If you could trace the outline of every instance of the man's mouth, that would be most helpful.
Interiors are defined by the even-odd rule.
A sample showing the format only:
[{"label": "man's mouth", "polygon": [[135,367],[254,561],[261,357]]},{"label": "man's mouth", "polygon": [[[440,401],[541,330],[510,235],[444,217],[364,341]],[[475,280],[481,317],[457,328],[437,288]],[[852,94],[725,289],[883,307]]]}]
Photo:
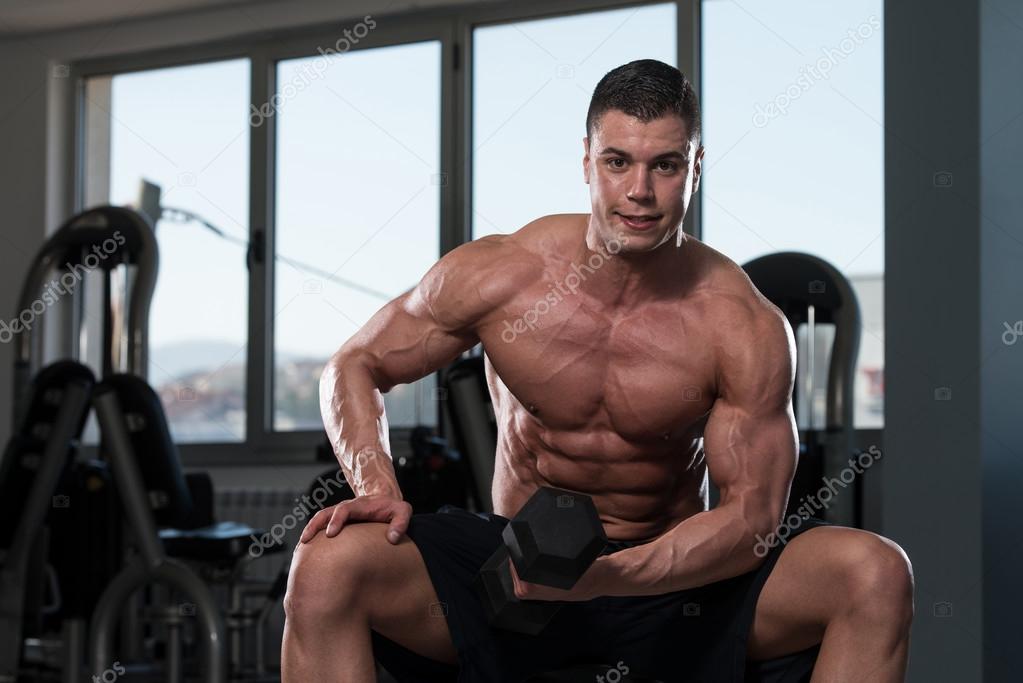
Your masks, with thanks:
[{"label": "man's mouth", "polygon": [[616,212],[616,215],[630,228],[636,230],[645,230],[650,228],[657,224],[662,215],[650,214],[645,214],[629,215]]}]

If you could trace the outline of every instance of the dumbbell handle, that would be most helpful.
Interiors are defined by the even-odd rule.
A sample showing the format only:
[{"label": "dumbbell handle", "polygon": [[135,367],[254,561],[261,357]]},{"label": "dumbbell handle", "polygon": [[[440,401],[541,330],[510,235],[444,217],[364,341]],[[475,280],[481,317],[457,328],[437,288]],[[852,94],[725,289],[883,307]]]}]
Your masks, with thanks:
[{"label": "dumbbell handle", "polygon": [[477,589],[479,593],[490,624],[495,627],[530,635],[538,635],[561,607],[561,603],[550,601],[521,600],[514,595],[514,585],[510,569],[511,563],[506,547],[500,546],[484,565],[477,579]]},{"label": "dumbbell handle", "polygon": [[[604,548],[607,541],[594,504],[588,496],[550,487],[539,488],[502,531],[503,543],[481,568],[477,586],[490,623],[496,627],[532,635],[539,634],[563,604],[552,601],[521,600],[515,596],[511,567],[513,562],[520,580],[563,589],[571,589]],[[564,551],[565,544],[579,552],[575,557],[564,557],[550,550],[553,546]],[[568,528],[558,528],[559,508],[564,508],[570,521]]]}]

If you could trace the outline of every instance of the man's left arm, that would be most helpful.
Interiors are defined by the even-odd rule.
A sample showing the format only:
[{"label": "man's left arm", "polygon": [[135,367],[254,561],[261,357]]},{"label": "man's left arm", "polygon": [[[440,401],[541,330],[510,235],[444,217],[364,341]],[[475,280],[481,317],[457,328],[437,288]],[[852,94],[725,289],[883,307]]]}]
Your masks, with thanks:
[{"label": "man's left arm", "polygon": [[608,566],[595,573],[607,595],[643,595],[660,594],[704,585],[749,572],[764,560],[756,551],[758,544],[782,521],[798,456],[798,439],[791,401],[794,376],[795,351],[791,331],[783,315],[773,307],[757,314],[755,322],[733,344],[723,346],[719,361],[718,394],[704,430],[704,449],[710,478],[720,489],[720,501],[716,508],[691,516],[654,541],[602,558]]},{"label": "man's left arm", "polygon": [[764,560],[755,550],[782,520],[797,460],[798,437],[791,404],[795,360],[792,333],[783,315],[772,306],[770,311],[759,312],[751,325],[739,324],[734,327],[745,331],[730,344],[722,345],[719,363],[718,392],[704,431],[704,448],[708,472],[720,491],[720,502],[715,508],[691,516],[652,542],[599,558],[570,592],[516,582],[516,593],[522,597],[552,600],[585,600],[599,596],[655,595],[701,586],[752,571]]}]

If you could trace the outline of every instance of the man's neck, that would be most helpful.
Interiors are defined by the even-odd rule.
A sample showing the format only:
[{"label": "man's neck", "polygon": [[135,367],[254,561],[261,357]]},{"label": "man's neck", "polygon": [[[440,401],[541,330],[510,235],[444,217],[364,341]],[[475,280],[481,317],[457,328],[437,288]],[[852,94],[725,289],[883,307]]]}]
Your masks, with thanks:
[{"label": "man's neck", "polygon": [[689,240],[684,236],[681,246],[676,247],[676,235],[672,234],[662,243],[650,251],[642,252],[629,252],[624,247],[623,238],[615,237],[605,240],[599,233],[591,218],[586,230],[585,239],[573,261],[581,269],[584,265],[594,271],[586,271],[586,279],[579,288],[610,306],[630,306],[657,298],[668,296],[674,291],[681,270],[688,268]]}]

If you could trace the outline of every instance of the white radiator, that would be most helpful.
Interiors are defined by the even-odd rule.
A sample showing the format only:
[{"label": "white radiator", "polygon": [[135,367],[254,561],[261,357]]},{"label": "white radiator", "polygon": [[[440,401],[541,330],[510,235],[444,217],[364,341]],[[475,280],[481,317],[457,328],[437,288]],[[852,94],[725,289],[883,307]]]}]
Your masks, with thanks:
[{"label": "white radiator", "polygon": [[[245,574],[246,578],[273,581],[290,562],[294,547],[308,518],[314,512],[295,514],[305,490],[287,489],[227,489],[218,490],[215,494],[214,511],[216,521],[230,521],[242,523],[269,532],[273,529],[280,543],[266,535],[253,543],[252,552],[259,557],[248,564]],[[268,619],[266,634],[266,664],[274,670],[279,666],[280,644],[283,636],[284,614],[282,605],[279,600]],[[246,661],[251,662],[249,655],[254,651],[251,636],[246,641]],[[272,553],[264,551],[272,545],[283,545],[285,550]]]}]

